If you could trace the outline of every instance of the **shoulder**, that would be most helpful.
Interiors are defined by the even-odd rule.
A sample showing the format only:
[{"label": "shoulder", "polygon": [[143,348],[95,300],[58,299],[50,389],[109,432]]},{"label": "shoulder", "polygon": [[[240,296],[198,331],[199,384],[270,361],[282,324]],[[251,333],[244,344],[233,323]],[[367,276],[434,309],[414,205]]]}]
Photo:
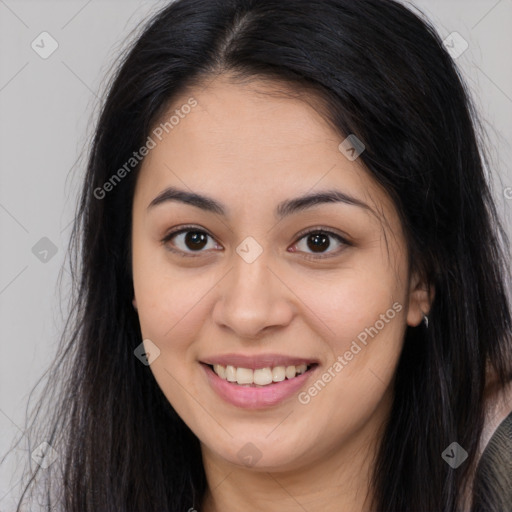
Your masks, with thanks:
[{"label": "shoulder", "polygon": [[480,444],[480,456],[473,481],[473,501],[472,512],[499,512],[512,511],[512,382],[505,388],[489,387],[486,412],[486,418]]},{"label": "shoulder", "polygon": [[511,380],[505,388],[498,386],[494,381],[489,383],[486,390],[486,416],[480,443],[480,453],[482,453],[496,431],[504,420],[509,416],[512,411],[512,382]]}]

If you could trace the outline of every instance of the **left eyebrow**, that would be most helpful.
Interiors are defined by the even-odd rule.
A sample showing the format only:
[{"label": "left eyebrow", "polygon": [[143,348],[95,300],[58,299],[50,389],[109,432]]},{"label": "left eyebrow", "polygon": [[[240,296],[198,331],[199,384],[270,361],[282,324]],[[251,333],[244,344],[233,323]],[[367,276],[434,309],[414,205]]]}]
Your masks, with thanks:
[{"label": "left eyebrow", "polygon": [[277,218],[281,219],[286,216],[296,213],[320,204],[331,203],[341,203],[362,208],[371,211],[373,211],[368,205],[361,200],[338,190],[331,189],[319,192],[284,201],[279,204],[276,209],[276,214]]},{"label": "left eyebrow", "polygon": [[[338,190],[332,189],[302,196],[284,201],[278,204],[275,211],[275,215],[279,220],[290,215],[307,209],[320,204],[331,203],[341,203],[362,208],[370,211],[374,211],[368,205],[361,200]],[[148,210],[167,201],[176,201],[190,205],[226,217],[228,210],[224,205],[215,199],[207,196],[179,189],[175,187],[168,187],[155,197],[148,206]]]}]

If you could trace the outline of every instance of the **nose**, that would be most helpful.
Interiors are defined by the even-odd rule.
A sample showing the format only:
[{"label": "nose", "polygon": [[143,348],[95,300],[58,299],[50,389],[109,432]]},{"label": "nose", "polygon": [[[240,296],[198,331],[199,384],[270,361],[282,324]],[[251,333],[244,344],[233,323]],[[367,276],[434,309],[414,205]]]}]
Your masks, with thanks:
[{"label": "nose", "polygon": [[283,282],[285,280],[277,276],[277,272],[270,268],[265,257],[261,256],[254,262],[248,263],[238,256],[234,254],[234,266],[220,284],[218,299],[213,309],[212,317],[215,323],[225,329],[229,329],[238,338],[254,339],[260,337],[263,331],[267,332],[273,328],[284,327],[290,323],[296,309],[293,303],[293,294]]}]

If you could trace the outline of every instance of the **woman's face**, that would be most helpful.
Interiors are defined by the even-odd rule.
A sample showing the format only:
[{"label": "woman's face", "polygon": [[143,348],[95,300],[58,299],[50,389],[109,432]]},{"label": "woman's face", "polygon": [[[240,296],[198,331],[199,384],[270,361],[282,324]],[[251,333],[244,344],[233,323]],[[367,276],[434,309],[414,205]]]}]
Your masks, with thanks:
[{"label": "woman's face", "polygon": [[258,93],[269,88],[270,84],[234,85],[223,78],[176,100],[163,126],[154,128],[137,182],[133,206],[133,262],[134,297],[146,349],[152,354],[151,371],[169,402],[202,443],[203,454],[219,461],[266,470],[284,470],[310,465],[372,438],[389,411],[392,381],[407,324],[417,326],[428,309],[420,283],[408,275],[408,258],[403,232],[392,202],[365,170],[353,151],[343,152],[338,148],[342,140],[305,101]]}]

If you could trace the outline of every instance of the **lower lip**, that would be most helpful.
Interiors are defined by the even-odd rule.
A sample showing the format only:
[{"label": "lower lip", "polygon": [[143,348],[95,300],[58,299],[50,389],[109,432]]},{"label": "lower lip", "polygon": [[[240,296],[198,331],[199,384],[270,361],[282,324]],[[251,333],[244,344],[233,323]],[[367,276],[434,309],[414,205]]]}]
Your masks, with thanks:
[{"label": "lower lip", "polygon": [[317,365],[304,373],[292,379],[288,379],[261,387],[252,387],[244,386],[229,382],[219,377],[208,365],[201,363],[204,370],[211,385],[218,395],[227,402],[238,407],[250,409],[260,409],[269,407],[277,404],[297,392],[317,369]]}]

